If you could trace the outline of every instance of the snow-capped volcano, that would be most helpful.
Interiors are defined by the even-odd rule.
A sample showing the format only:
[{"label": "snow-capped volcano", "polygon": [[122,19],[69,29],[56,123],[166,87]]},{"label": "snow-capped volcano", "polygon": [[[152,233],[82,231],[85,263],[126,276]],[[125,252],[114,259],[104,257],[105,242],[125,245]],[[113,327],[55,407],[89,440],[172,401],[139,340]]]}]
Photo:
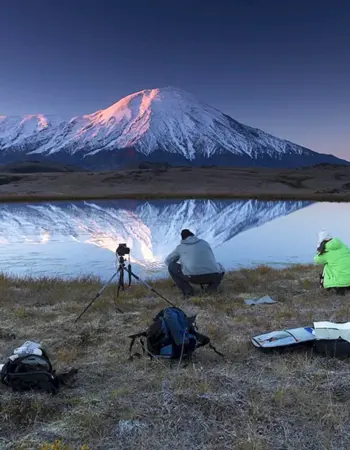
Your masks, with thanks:
[{"label": "snow-capped volcano", "polygon": [[88,167],[121,167],[131,162],[145,161],[167,162],[171,164],[216,165],[235,165],[292,166],[307,165],[322,162],[344,162],[331,155],[323,155],[240,123],[210,106],[200,102],[192,95],[173,86],[160,89],[150,89],[131,94],[106,109],[66,121],[53,117],[47,117],[42,114],[20,118],[0,116],[0,162],[10,162],[21,159],[47,159],[67,163],[75,163]]}]

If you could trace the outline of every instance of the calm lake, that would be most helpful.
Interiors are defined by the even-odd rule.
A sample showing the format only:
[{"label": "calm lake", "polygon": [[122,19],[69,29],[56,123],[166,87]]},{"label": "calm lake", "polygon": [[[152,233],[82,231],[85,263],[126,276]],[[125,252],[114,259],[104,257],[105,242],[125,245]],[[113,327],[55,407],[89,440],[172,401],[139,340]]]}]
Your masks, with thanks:
[{"label": "calm lake", "polygon": [[228,269],[263,264],[278,266],[293,263],[311,263],[315,253],[318,230],[326,228],[350,245],[350,203],[316,203],[305,201],[286,201],[272,202],[252,200],[245,201],[219,200],[162,200],[146,202],[145,201],[111,201],[59,202],[22,204],[1,204],[0,209],[0,271],[10,274],[40,276],[44,275],[70,277],[91,274],[107,279],[115,272],[115,250],[119,243],[126,242],[131,249],[131,261],[134,272],[142,277],[149,278],[167,275],[166,268],[163,262],[168,253],[179,243],[181,228],[188,228],[211,243],[218,260]]}]

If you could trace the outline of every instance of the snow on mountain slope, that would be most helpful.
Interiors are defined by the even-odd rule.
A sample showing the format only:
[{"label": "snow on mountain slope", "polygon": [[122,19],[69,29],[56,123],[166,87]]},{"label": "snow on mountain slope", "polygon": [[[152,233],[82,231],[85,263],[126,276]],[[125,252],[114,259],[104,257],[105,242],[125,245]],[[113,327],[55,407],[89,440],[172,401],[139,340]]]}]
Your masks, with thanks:
[{"label": "snow on mountain slope", "polygon": [[114,252],[119,242],[126,242],[132,250],[132,262],[148,268],[162,268],[165,257],[179,242],[180,229],[189,228],[200,237],[209,241],[214,249],[233,239],[237,234],[308,206],[311,202],[304,201],[294,202],[289,201],[265,202],[255,200],[245,201],[225,201],[185,200],[183,201],[157,201],[141,203],[110,201],[90,202],[38,204],[16,205],[18,204],[5,205],[0,211],[0,243],[5,244],[25,243],[42,244],[60,244],[63,239],[71,239],[78,242],[94,245]]},{"label": "snow on mountain slope", "polygon": [[43,153],[52,154],[61,151],[68,151],[73,154],[82,150],[86,155],[92,155],[102,150],[112,150],[132,147],[137,151],[148,155],[159,148],[172,153],[179,153],[188,159],[194,159],[197,150],[201,147],[203,155],[210,156],[219,148],[223,148],[237,154],[245,154],[240,142],[243,138],[237,134],[236,139],[232,139],[232,125],[228,118],[215,109],[198,102],[192,95],[174,88],[166,88],[141,91],[126,97],[110,107],[92,114],[72,119],[60,132],[55,134],[49,142],[35,150],[34,153]]},{"label": "snow on mountain slope", "polygon": [[23,118],[0,117],[0,154],[8,154],[12,151],[21,151],[25,155],[34,155],[51,156],[63,153],[68,156],[75,155],[85,159],[104,151],[111,152],[131,148],[142,155],[148,155],[158,151],[180,155],[188,160],[193,160],[199,156],[207,158],[224,153],[256,159],[265,156],[279,158],[286,154],[303,155],[314,154],[310,150],[240,123],[210,106],[200,102],[192,95],[173,86],[160,89],[150,89],[131,94],[106,109],[66,121],[41,115],[27,116]]},{"label": "snow on mountain slope", "polygon": [[14,117],[0,116],[0,150],[14,150],[21,149],[25,151],[27,147],[32,145],[36,148],[39,143],[50,140],[56,132],[57,128],[63,122],[60,118],[53,116],[45,116],[41,114],[29,115],[22,117]]}]

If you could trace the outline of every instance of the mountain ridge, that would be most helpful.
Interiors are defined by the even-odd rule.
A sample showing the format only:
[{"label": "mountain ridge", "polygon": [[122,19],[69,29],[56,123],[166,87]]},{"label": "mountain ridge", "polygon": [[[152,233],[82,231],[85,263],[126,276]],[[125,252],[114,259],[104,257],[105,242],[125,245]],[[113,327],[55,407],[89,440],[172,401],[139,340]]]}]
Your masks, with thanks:
[{"label": "mountain ridge", "polygon": [[132,161],[168,162],[174,165],[210,165],[284,167],[293,167],[323,163],[350,163],[335,156],[319,153],[239,122],[209,105],[198,101],[193,95],[175,87],[148,89],[131,94],[106,108],[87,115],[77,116],[67,121],[55,116],[45,116],[41,114],[14,117],[0,116],[0,163],[16,162],[24,158],[33,157],[39,160],[49,160],[59,163],[81,165],[86,168],[107,169],[121,168]]}]

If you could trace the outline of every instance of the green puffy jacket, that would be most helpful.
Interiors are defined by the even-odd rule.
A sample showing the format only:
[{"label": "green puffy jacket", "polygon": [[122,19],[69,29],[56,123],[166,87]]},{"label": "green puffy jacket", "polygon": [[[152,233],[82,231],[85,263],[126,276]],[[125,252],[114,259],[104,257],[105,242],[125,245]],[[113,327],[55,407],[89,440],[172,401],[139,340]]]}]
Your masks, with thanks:
[{"label": "green puffy jacket", "polygon": [[350,248],[337,238],[333,238],[325,244],[325,252],[321,255],[317,254],[314,258],[315,264],[324,264],[324,288],[343,287],[350,286]]}]

